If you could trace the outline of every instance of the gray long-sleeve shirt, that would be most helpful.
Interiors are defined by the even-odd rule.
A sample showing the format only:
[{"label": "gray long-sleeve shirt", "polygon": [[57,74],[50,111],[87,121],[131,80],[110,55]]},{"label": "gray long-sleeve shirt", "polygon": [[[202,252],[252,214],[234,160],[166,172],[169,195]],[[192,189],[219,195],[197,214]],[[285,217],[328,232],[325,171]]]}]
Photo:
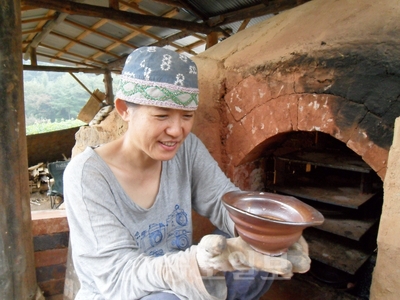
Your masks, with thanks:
[{"label": "gray long-sleeve shirt", "polygon": [[197,246],[192,246],[192,223],[191,212],[192,208],[202,215],[208,217],[215,226],[233,236],[234,226],[220,200],[224,193],[237,189],[220,169],[203,144],[194,134],[189,135],[173,159],[162,163],[162,170],[159,191],[153,206],[148,209],[138,206],[127,196],[109,167],[93,149],[89,148],[71,160],[64,174],[64,195],[69,225],[74,265],[82,286],[76,299],[137,299],[157,291],[171,290],[182,299],[225,299],[226,289],[223,278],[203,281],[199,273],[195,256]]}]

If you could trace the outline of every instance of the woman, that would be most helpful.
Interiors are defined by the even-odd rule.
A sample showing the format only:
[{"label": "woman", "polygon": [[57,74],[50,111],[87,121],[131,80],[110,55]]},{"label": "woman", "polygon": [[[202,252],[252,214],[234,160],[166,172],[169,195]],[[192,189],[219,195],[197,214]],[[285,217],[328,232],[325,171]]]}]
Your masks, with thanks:
[{"label": "woman", "polygon": [[[247,290],[247,296],[236,297],[234,276],[215,276],[220,271],[248,270],[253,268],[278,274],[289,274],[292,270],[292,263],[282,258],[266,258],[270,263],[261,262],[265,257],[253,251],[240,238],[228,239],[234,243],[227,246],[225,238],[219,235],[210,235],[196,247],[191,245],[192,229],[191,210],[195,209],[200,214],[208,217],[216,227],[230,236],[234,236],[234,226],[220,200],[224,193],[237,189],[219,168],[199,139],[190,133],[198,103],[197,72],[195,64],[187,57],[165,49],[156,47],[145,47],[134,51],[126,60],[115,102],[115,109],[128,124],[127,132],[116,140],[95,148],[90,147],[71,161],[64,174],[64,194],[69,224],[74,266],[82,286],[76,299],[124,299],[256,299],[267,290],[270,284],[265,278],[240,281],[240,293]],[[228,259],[229,252],[240,251],[246,255]],[[276,267],[279,262],[282,266]]]}]

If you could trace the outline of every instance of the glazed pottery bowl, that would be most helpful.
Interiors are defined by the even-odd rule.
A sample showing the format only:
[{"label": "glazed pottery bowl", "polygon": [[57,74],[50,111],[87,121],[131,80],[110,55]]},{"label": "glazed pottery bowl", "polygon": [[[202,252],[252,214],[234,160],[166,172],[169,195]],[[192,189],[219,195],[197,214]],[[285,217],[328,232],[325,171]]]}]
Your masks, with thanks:
[{"label": "glazed pottery bowl", "polygon": [[304,229],[311,226],[321,225],[324,220],[323,215],[317,210],[294,197],[264,192],[259,192],[236,191],[229,192],[222,197],[222,200],[236,226],[237,233],[255,250],[261,253],[271,255],[280,255],[286,252],[289,246],[295,243],[300,237]]}]

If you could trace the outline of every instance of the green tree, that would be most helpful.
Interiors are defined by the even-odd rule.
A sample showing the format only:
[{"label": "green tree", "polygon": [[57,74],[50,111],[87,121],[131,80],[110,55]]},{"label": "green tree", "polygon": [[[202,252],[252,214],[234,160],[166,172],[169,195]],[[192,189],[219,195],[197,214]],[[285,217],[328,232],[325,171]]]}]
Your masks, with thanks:
[{"label": "green tree", "polygon": [[[82,108],[90,98],[90,94],[68,73],[46,72],[24,71],[24,95],[25,101],[26,123],[30,125],[41,120],[49,120],[53,121],[60,120],[75,119]],[[90,90],[93,91],[97,89],[104,91],[103,75],[83,74],[74,75]]]}]

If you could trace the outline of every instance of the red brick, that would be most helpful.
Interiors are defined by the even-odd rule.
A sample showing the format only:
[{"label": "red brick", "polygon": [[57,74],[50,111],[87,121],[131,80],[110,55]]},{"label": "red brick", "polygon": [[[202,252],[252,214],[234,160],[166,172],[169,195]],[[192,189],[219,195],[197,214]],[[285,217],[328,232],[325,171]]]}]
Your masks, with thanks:
[{"label": "red brick", "polygon": [[297,120],[296,109],[297,105],[296,98],[289,95],[286,95],[270,101],[261,105],[253,110],[244,112],[244,116],[241,120],[236,120],[230,115],[228,115],[229,128],[229,132],[227,136],[226,152],[230,155],[234,166],[249,160],[248,155],[251,154],[251,158],[256,158],[258,153],[256,153],[257,150],[262,151],[263,146],[265,147],[271,137],[275,137],[280,133],[284,133],[289,132],[297,128]]},{"label": "red brick", "polygon": [[39,282],[38,284],[42,291],[45,297],[62,294],[64,290],[64,286],[65,280],[63,279],[60,279],[56,280],[52,280],[44,282]]},{"label": "red brick", "polygon": [[67,261],[68,248],[63,248],[61,249],[56,249],[43,251],[35,252],[34,254],[35,260],[35,264],[36,268],[41,267],[55,265],[66,263]]},{"label": "red brick", "polygon": [[66,270],[66,264],[64,263],[65,264],[54,265],[42,267],[37,267],[36,270],[36,278],[38,282],[44,282],[57,279],[63,279],[65,278]]},{"label": "red brick", "polygon": [[31,211],[32,225],[32,232],[33,236],[37,236],[42,235],[63,232],[68,232],[69,228],[66,216],[65,210],[48,210],[44,211]]},{"label": "red brick", "polygon": [[64,294],[62,293],[63,294],[59,294],[46,297],[46,300],[63,300],[64,298]]}]

